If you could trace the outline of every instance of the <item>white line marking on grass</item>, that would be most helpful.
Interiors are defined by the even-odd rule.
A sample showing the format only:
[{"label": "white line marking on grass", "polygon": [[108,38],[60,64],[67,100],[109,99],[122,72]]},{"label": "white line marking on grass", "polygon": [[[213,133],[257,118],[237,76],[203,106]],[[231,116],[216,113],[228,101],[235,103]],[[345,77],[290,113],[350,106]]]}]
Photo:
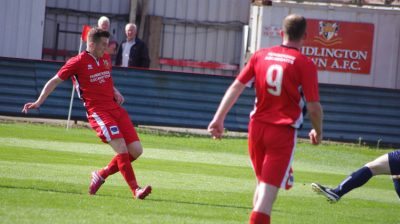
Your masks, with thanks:
[{"label": "white line marking on grass", "polygon": [[191,151],[175,150],[155,149],[151,148],[149,149],[145,149],[143,154],[144,158],[160,159],[164,159],[174,161],[211,164],[231,166],[246,167],[250,167],[250,162],[248,156],[227,153],[209,152],[201,152]]},{"label": "white line marking on grass", "polygon": [[[153,187],[165,189],[181,189],[197,191],[224,192],[234,192],[251,193],[255,186],[255,181],[251,181],[240,177],[236,178],[216,176],[201,174],[192,174],[174,173],[163,171],[154,171],[138,170],[136,173],[139,183],[151,183]],[[24,162],[16,162],[0,161],[0,178],[9,178],[23,180],[34,180],[54,182],[55,187],[59,184],[64,183],[89,185],[90,180],[89,175],[92,167],[88,166],[57,164],[44,164]],[[127,186],[121,175],[118,173],[107,179],[106,184],[113,186]]]},{"label": "white line marking on grass", "polygon": [[15,138],[0,138],[0,144],[3,146],[8,146],[21,147],[42,150],[69,152],[85,153],[94,154],[107,154],[112,155],[112,150],[107,145],[86,143],[75,143],[54,141],[25,139]]},{"label": "white line marking on grass", "polygon": [[[199,163],[233,166],[244,167],[250,167],[250,161],[248,156],[244,155],[239,155],[231,153],[195,151],[190,151],[165,149],[145,148],[142,158],[147,158],[165,160],[184,162]],[[67,152],[82,153],[106,155],[113,155],[111,148],[105,144],[80,143],[66,142],[58,142],[42,140],[23,139],[15,138],[4,138],[0,137],[0,145],[11,147],[24,147],[39,150],[43,150]]]}]

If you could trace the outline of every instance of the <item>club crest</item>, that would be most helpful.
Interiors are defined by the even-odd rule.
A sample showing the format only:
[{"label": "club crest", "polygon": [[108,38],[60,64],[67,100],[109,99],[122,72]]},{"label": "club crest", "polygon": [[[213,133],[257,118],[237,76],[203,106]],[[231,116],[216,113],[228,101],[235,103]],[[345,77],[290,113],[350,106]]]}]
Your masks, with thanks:
[{"label": "club crest", "polygon": [[334,37],[338,35],[339,27],[340,26],[336,23],[332,22],[328,22],[320,21],[319,24],[319,35],[322,35],[326,40],[330,40]]},{"label": "club crest", "polygon": [[108,61],[109,60],[103,59],[103,63],[105,68],[108,69],[110,69],[110,65]]},{"label": "club crest", "polygon": [[339,35],[339,29],[340,27],[338,22],[320,21],[319,20],[318,27],[318,35],[313,36],[314,41],[321,44],[325,46],[333,46],[342,43],[342,39]]}]

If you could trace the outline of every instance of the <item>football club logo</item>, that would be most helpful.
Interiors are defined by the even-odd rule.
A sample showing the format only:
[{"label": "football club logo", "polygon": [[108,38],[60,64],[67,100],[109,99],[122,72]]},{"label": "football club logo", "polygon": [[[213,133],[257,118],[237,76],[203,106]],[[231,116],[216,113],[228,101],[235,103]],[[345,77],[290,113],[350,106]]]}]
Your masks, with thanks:
[{"label": "football club logo", "polygon": [[90,64],[88,64],[88,70],[94,69],[92,68],[94,67]]},{"label": "football club logo", "polygon": [[312,60],[315,65],[321,70],[344,73],[370,74],[371,68],[371,62],[373,49],[374,35],[374,24],[361,22],[352,22],[318,19],[307,19],[307,37],[304,42],[301,52]]},{"label": "football club logo", "polygon": [[319,34],[323,36],[326,40],[329,40],[333,38],[331,37],[337,36],[337,34],[339,27],[337,23],[326,22],[320,21],[319,24]]},{"label": "football club logo", "polygon": [[103,63],[105,68],[107,69],[111,68],[110,67],[108,60],[104,59],[103,58]]},{"label": "football club logo", "polygon": [[338,37],[339,35],[339,25],[337,22],[319,21],[319,34],[318,36],[314,36],[314,41],[319,43],[325,46],[331,46],[335,45],[343,43],[342,42],[342,38]]},{"label": "football club logo", "polygon": [[114,135],[119,134],[119,130],[117,126],[110,126],[110,130],[112,135]]}]

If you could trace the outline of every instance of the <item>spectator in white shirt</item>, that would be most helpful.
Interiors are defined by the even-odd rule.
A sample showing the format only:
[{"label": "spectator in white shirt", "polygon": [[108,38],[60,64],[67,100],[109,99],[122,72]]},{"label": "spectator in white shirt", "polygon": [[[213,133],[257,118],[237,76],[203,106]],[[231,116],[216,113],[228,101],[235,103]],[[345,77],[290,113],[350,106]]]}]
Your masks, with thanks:
[{"label": "spectator in white shirt", "polygon": [[150,65],[150,61],[149,56],[148,49],[144,42],[137,37],[137,29],[136,25],[132,23],[128,23],[125,28],[126,40],[121,43],[118,49],[115,65],[125,67],[141,67],[148,68]]}]

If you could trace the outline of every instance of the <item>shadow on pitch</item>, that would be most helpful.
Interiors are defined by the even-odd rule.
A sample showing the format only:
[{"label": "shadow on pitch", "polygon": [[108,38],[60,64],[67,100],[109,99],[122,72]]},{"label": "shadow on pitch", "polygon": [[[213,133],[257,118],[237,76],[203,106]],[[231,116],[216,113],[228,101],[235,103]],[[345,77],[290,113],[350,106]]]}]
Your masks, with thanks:
[{"label": "shadow on pitch", "polygon": [[[89,197],[108,197],[126,199],[130,199],[130,196],[129,198],[124,196],[105,194],[98,194],[94,196],[90,196],[87,192],[75,191],[61,190],[45,188],[35,187],[32,186],[28,187],[18,186],[0,185],[0,188],[14,189],[31,190],[39,191],[44,192],[60,193],[65,194],[82,195],[86,195]],[[246,206],[228,205],[220,204],[208,203],[196,202],[186,201],[172,200],[157,198],[147,198],[146,201],[160,202],[167,203],[182,204],[200,206],[212,207],[225,208],[241,209],[250,210],[253,208],[251,207]]]},{"label": "shadow on pitch", "polygon": [[167,203],[186,204],[190,205],[203,206],[211,207],[228,208],[241,209],[250,210],[253,208],[251,207],[244,206],[230,205],[216,204],[210,203],[192,202],[187,201],[171,200],[156,198],[157,199],[149,198],[145,200],[148,201],[163,202]]},{"label": "shadow on pitch", "polygon": [[0,184],[0,188],[14,189],[31,190],[46,192],[58,193],[71,194],[80,195],[84,195],[84,193],[83,192],[75,191],[77,192],[65,190],[60,190],[44,188],[30,186],[30,187],[17,186],[1,185]]}]

